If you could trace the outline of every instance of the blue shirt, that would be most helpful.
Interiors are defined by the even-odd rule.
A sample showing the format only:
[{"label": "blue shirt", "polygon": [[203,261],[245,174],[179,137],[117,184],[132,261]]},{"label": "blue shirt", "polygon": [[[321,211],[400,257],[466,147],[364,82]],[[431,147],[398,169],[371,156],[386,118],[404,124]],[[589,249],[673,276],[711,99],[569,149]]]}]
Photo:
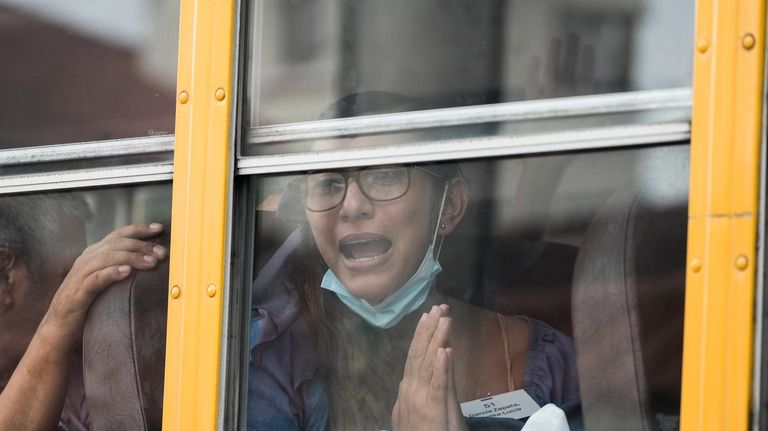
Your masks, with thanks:
[{"label": "blue shirt", "polygon": [[[265,266],[254,283],[250,324],[249,344],[250,356],[248,383],[247,429],[251,431],[264,430],[325,430],[328,416],[328,400],[320,380],[316,377],[317,365],[315,354],[313,323],[300,312],[300,298],[287,279],[286,262],[290,255],[301,243],[301,233],[297,229],[285,242]],[[529,339],[527,361],[522,386],[540,406],[551,402],[570,410],[579,404],[579,393],[573,341],[567,336],[538,320],[526,318],[529,329]],[[523,422],[511,420],[486,421],[487,417],[468,421],[471,429],[496,429],[493,424],[510,429],[519,429]]]}]

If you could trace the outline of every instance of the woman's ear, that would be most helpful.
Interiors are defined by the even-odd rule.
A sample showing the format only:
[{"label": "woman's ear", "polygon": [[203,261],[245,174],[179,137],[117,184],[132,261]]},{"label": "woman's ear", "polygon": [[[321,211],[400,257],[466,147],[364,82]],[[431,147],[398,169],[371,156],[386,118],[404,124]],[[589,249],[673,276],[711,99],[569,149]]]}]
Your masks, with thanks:
[{"label": "woman's ear", "polygon": [[451,180],[448,188],[438,231],[438,234],[442,236],[447,235],[454,231],[464,215],[470,196],[469,186],[463,178],[459,177]]}]

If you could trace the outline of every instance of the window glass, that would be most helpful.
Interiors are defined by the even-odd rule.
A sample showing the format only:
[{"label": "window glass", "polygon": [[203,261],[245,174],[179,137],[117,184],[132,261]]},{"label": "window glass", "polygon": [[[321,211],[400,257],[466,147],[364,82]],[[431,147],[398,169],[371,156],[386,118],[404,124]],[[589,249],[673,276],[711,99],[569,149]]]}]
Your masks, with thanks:
[{"label": "window glass", "polygon": [[[168,271],[167,264],[171,192],[170,183],[141,186],[0,196],[0,293],[4,304],[0,312],[0,325],[5,333],[0,338],[0,390],[11,394],[43,388],[35,399],[43,400],[58,393],[55,381],[45,381],[45,375],[34,375],[34,381],[24,380],[25,372],[13,376],[16,386],[6,385],[27,349],[36,352],[23,360],[62,357],[60,361],[33,364],[39,367],[59,367],[67,376],[61,421],[62,429],[136,429],[145,423],[152,429],[161,428]],[[150,230],[150,223],[165,223],[156,227]],[[50,405],[61,405],[59,399]],[[27,362],[27,369],[36,368]],[[13,414],[24,416],[26,411]]]},{"label": "window glass", "polygon": [[178,36],[178,0],[109,0],[96,2],[85,0],[52,1],[48,0],[0,0],[0,58],[4,59],[0,77],[0,149],[174,133],[174,103]]},{"label": "window glass", "polygon": [[533,413],[541,417],[553,412],[539,409],[551,402],[565,413],[571,429],[678,429],[679,415],[687,210],[688,146],[684,143],[657,147],[411,165],[376,166],[250,178],[249,187],[255,202],[250,208],[253,253],[243,273],[253,273],[247,365],[247,429],[356,430],[393,429],[393,416],[401,428],[428,429],[424,424],[407,421],[434,417],[440,430],[450,420],[465,420],[471,429],[519,429]]},{"label": "window glass", "polygon": [[331,103],[347,95],[370,91],[386,91],[419,99],[418,107],[403,105],[400,110],[429,109],[593,94],[690,86],[694,11],[694,1],[634,0],[609,1],[595,0],[549,0],[545,1],[503,0],[478,1],[396,0],[383,2],[372,0],[298,0],[294,1],[260,0],[250,3],[246,88],[246,124],[251,127],[351,116],[343,106],[328,109]]}]

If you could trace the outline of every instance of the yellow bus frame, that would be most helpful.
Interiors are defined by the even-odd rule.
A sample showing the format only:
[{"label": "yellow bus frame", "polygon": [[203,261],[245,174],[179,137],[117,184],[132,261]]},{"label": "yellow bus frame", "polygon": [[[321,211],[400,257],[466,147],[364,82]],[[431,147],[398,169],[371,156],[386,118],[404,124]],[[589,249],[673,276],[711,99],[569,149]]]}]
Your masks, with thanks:
[{"label": "yellow bus frame", "polygon": [[756,258],[756,235],[758,209],[763,86],[765,54],[765,0],[704,0],[697,3],[695,41],[688,240],[688,248],[681,418],[681,430],[747,430],[750,424],[750,404],[752,383]]},{"label": "yellow bus frame", "polygon": [[221,359],[226,238],[228,210],[228,194],[231,189],[232,125],[233,64],[236,6],[235,0],[181,0],[173,190],[168,322],[163,427],[167,430],[214,430],[217,423]]}]

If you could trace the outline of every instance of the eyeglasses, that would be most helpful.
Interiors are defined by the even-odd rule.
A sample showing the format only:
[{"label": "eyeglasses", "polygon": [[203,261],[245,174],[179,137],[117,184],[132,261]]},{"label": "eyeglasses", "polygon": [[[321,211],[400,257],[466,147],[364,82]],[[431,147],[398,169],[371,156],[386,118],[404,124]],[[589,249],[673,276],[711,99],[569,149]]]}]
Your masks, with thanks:
[{"label": "eyeglasses", "polygon": [[438,174],[422,167],[414,166],[390,166],[386,167],[370,167],[352,171],[336,172],[324,172],[312,173],[307,175],[304,194],[305,200],[305,206],[309,211],[320,212],[331,210],[341,204],[345,198],[350,178],[354,179],[363,195],[369,200],[377,202],[384,202],[398,199],[406,194],[410,185],[410,174],[414,167],[439,178]]}]

